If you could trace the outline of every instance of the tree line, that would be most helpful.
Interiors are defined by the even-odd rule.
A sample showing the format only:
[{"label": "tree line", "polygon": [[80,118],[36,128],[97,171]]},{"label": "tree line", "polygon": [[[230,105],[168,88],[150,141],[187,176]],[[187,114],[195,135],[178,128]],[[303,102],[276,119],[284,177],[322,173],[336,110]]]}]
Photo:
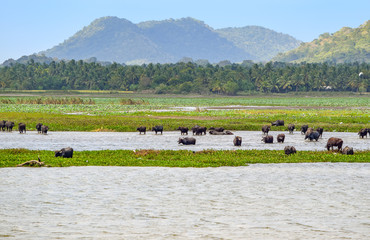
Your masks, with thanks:
[{"label": "tree line", "polygon": [[140,91],[149,90],[157,94],[172,93],[180,94],[186,93],[208,94],[212,93],[230,95],[234,95],[241,92],[285,93],[295,91],[369,91],[369,63],[348,63],[340,64],[318,63],[307,63],[293,64],[277,62],[259,63],[244,62],[240,64],[230,64],[225,66],[206,64],[208,65],[200,65],[190,62],[181,62],[173,64],[147,64],[139,66],[128,66],[115,63],[106,66],[93,62],[75,61],[75,60],[46,63],[39,63],[31,60],[26,64],[15,64],[0,68],[0,90],[10,89],[15,90],[121,90]]}]

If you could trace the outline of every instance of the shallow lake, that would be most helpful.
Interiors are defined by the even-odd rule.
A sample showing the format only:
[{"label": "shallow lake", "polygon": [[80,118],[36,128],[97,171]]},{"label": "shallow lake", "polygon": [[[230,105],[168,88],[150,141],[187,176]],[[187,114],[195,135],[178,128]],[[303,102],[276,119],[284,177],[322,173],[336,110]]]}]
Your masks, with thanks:
[{"label": "shallow lake", "polygon": [[362,163],[304,163],[299,164],[257,164],[244,167],[195,168],[109,167],[30,168],[0,168],[0,230],[0,238],[31,239],[326,239],[367,239],[370,235],[370,164]]},{"label": "shallow lake", "polygon": [[[12,133],[4,132],[0,132],[0,138],[2,142],[0,148],[4,149],[13,148],[24,148],[34,150],[56,150],[61,148],[71,146],[75,151],[92,150],[108,150],[127,149],[131,150],[138,149],[160,149],[177,150],[184,149],[196,151],[207,149],[225,150],[244,149],[258,149],[283,150],[285,146],[292,145],[296,147],[297,151],[304,150],[313,150],[324,151],[328,138],[333,137],[338,137],[343,139],[344,143],[343,147],[347,145],[352,147],[356,150],[370,150],[370,138],[360,139],[357,133],[343,132],[324,132],[322,140],[320,137],[319,142],[304,140],[304,136],[297,132],[290,134],[287,132],[271,131],[268,133],[274,137],[274,144],[266,144],[261,141],[263,135],[261,131],[233,131],[234,135],[210,135],[196,136],[196,145],[187,146],[179,145],[177,141],[181,136],[179,131],[165,131],[162,135],[149,131],[146,135],[135,132],[50,132],[46,135],[41,135],[34,131],[29,131],[25,134],[14,131]],[[233,140],[236,135],[242,137],[242,147],[237,147],[233,146]],[[285,133],[285,143],[276,143],[276,136],[280,133]]]}]

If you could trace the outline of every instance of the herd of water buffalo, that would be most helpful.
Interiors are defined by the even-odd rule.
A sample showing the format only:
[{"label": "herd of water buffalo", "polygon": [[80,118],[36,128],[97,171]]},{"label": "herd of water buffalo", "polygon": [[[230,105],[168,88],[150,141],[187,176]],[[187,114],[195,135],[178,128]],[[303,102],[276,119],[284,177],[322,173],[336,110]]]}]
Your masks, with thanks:
[{"label": "herd of water buffalo", "polygon": [[[345,146],[347,147],[342,148],[343,140],[339,138],[331,137],[328,141],[326,145],[327,150],[334,150],[334,146],[335,147],[344,154],[351,155],[354,153],[352,147]],[[322,138],[323,128],[319,127],[315,130],[307,125],[303,125],[301,128],[301,134],[305,136],[305,140],[308,139],[311,141],[315,140],[316,142],[320,138]],[[274,139],[272,135],[268,135],[268,133],[271,129],[271,126],[284,126],[284,120],[277,120],[268,125],[262,126],[262,133],[267,136],[263,136],[261,141],[265,143],[273,143]],[[212,127],[208,129],[210,135],[233,135],[233,133],[221,127]],[[208,127],[204,127],[196,125],[190,129],[193,135],[205,135]],[[179,144],[188,145],[195,145],[197,140],[193,137],[180,137],[178,141]],[[366,128],[360,130],[358,134],[360,138],[368,137],[367,136],[368,133],[370,136],[370,129]],[[296,150],[294,146],[286,146],[284,151],[287,155],[296,153]],[[233,141],[234,146],[241,146],[242,142],[242,137],[236,135]],[[179,127],[178,129],[182,135],[188,135],[189,129],[188,127]],[[285,134],[282,133],[277,135],[277,143],[284,143],[285,138]],[[163,135],[163,126],[158,125],[151,129],[157,134],[159,131]],[[288,124],[288,130],[290,134],[293,134],[295,128],[295,124]],[[146,134],[146,130],[147,130],[145,126],[141,126],[136,129],[141,134]]]},{"label": "herd of water buffalo", "polygon": [[[326,147],[329,152],[330,149],[334,150],[335,147],[344,154],[353,154],[353,148],[347,146],[342,149],[343,141],[341,138],[330,137],[327,142]],[[301,128],[301,134],[305,136],[305,140],[308,139],[311,141],[315,140],[316,142],[321,137],[322,139],[323,128],[319,127],[315,130],[307,125],[303,125]],[[273,143],[273,136],[267,134],[271,131],[271,126],[284,126],[284,120],[277,120],[268,125],[262,126],[262,130],[263,136],[261,141],[265,143]],[[212,127],[208,129],[210,135],[233,135],[232,132],[221,127]],[[69,147],[70,148],[65,148],[55,151],[55,157],[60,156],[66,158],[71,158],[73,155],[73,149]],[[15,124],[11,121],[2,120],[0,123],[0,130],[11,132]],[[207,127],[196,125],[190,129],[193,135],[206,135]],[[180,137],[178,141],[179,144],[188,145],[196,145],[196,139],[192,137],[186,137],[182,138]],[[47,134],[49,127],[39,122],[36,126],[38,133],[43,134]],[[359,131],[358,134],[360,138],[367,137],[368,133],[370,136],[370,128],[364,128]],[[296,153],[296,150],[294,146],[286,146],[284,151],[287,155]],[[235,146],[242,146],[242,137],[236,135],[233,141]],[[159,133],[163,134],[163,126],[159,125],[150,129],[155,132],[155,134]],[[18,129],[20,133],[26,133],[26,124],[22,123],[18,123]],[[189,129],[188,127],[179,127],[178,129],[182,135],[188,135]],[[284,143],[285,138],[285,134],[282,133],[277,135],[277,143]],[[141,134],[146,134],[147,130],[145,126],[141,126],[136,129]],[[293,134],[295,128],[295,124],[289,124],[288,127],[289,134]]]}]

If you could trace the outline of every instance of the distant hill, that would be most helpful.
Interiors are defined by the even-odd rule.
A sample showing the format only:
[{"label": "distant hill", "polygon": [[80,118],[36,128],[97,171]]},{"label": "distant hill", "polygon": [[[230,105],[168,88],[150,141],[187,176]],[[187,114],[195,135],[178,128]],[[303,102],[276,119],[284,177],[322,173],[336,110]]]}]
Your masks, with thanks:
[{"label": "distant hill", "polygon": [[232,42],[238,47],[249,53],[254,56],[253,60],[264,61],[268,61],[279,53],[285,52],[294,49],[298,47],[302,42],[286,34],[276,32],[272,30],[265,28],[257,26],[245,26],[247,27],[235,28],[229,28],[217,29],[216,32],[227,39]]},{"label": "distant hill", "polygon": [[192,18],[172,19],[161,21],[150,21],[134,24],[128,20],[115,17],[104,17],[95,20],[90,24],[59,45],[40,53],[46,56],[61,59],[86,59],[94,57],[101,61],[107,61],[130,64],[139,64],[152,62],[165,63],[174,63],[185,57],[191,58],[195,60],[204,59],[212,63],[227,60],[234,62],[240,62],[244,60],[265,61],[274,53],[295,49],[301,42],[288,35],[277,33],[268,29],[257,27],[233,28],[215,30],[201,21]]},{"label": "distant hill", "polygon": [[334,62],[338,63],[351,62],[363,62],[370,63],[370,19],[357,28],[344,27],[333,34],[325,33],[318,38],[308,43],[303,43],[296,49],[279,55],[272,59],[274,61],[279,61],[296,63],[303,62]]}]

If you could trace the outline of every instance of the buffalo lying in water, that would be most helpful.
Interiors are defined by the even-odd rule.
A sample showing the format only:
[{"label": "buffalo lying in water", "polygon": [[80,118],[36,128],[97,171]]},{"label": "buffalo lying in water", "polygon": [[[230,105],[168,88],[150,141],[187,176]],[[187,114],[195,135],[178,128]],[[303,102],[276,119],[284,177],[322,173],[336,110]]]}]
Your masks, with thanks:
[{"label": "buffalo lying in water", "polygon": [[223,132],[224,130],[224,128],[220,127],[218,127],[214,128],[216,127],[212,127],[208,129],[211,130],[218,132]]},{"label": "buffalo lying in water", "polygon": [[178,142],[179,144],[188,145],[195,145],[196,141],[196,139],[192,137],[186,137],[184,138],[179,138]]}]

